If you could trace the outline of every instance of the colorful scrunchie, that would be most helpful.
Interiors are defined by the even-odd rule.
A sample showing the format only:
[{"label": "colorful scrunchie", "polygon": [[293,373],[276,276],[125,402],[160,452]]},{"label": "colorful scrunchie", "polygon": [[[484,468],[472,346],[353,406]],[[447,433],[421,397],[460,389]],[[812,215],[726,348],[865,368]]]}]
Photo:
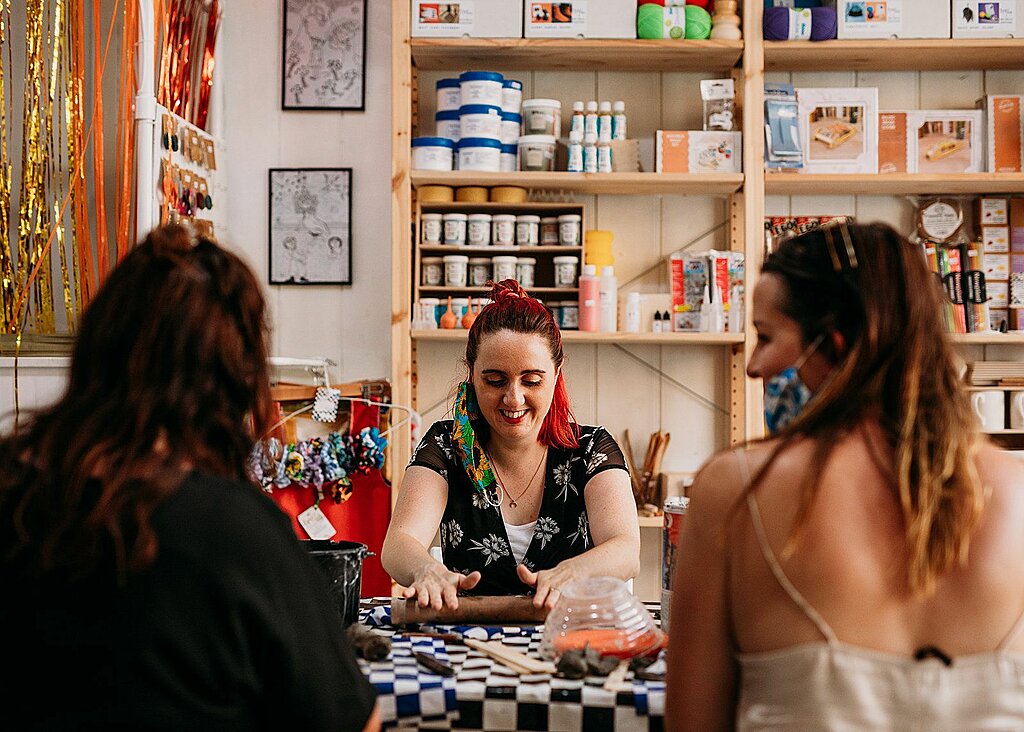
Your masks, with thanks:
[{"label": "colorful scrunchie", "polygon": [[469,381],[461,383],[453,408],[454,419],[452,435],[453,447],[474,489],[481,495],[490,500],[497,481],[489,460],[475,434],[472,421],[480,417],[475,391]]}]

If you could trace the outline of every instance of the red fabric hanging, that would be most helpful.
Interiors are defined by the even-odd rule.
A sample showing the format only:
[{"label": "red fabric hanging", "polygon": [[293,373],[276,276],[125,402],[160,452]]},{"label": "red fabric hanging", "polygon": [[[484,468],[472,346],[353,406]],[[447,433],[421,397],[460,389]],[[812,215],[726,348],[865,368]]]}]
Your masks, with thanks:
[{"label": "red fabric hanging", "polygon": [[[390,519],[391,501],[391,489],[378,470],[371,470],[368,475],[352,474],[352,496],[345,503],[337,504],[330,498],[325,488],[325,498],[320,504],[320,508],[337,531],[332,539],[336,541],[353,541],[365,544],[374,555],[365,559],[362,574],[361,597],[390,596],[392,592],[392,581],[381,565],[380,555]],[[311,506],[315,500],[315,488],[293,484],[285,488],[275,488],[271,494],[276,503],[290,516],[297,536],[302,540],[310,539],[297,520],[297,515]],[[351,434],[357,434],[362,428],[379,426],[379,407],[352,402],[351,407]]]}]

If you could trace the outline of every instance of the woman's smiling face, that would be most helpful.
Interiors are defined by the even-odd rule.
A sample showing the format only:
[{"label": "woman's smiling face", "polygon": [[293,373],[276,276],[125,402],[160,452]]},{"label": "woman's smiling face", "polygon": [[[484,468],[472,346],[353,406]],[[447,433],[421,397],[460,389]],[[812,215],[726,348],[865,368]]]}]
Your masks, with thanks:
[{"label": "woman's smiling face", "polygon": [[472,378],[481,414],[486,420],[494,436],[507,441],[536,440],[552,402],[557,375],[546,341],[539,335],[516,333],[504,330],[483,337],[480,342]]}]

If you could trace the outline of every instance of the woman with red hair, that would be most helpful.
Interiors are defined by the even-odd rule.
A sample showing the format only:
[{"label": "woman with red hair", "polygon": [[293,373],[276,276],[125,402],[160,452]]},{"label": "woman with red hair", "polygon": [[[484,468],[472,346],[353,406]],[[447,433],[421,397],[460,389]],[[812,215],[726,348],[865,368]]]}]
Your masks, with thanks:
[{"label": "woman with red hair", "polygon": [[[639,570],[639,529],[624,456],[613,437],[601,427],[579,425],[572,413],[562,371],[564,357],[559,329],[543,304],[532,298],[512,279],[493,286],[492,302],[481,310],[469,332],[465,359],[468,373],[453,404],[453,419],[435,422],[416,448],[404,478],[382,553],[384,567],[421,606],[458,607],[458,592],[495,595],[533,593],[535,605],[551,607],[568,581],[601,574],[629,579]],[[432,558],[427,548],[440,528],[443,563]]]}]

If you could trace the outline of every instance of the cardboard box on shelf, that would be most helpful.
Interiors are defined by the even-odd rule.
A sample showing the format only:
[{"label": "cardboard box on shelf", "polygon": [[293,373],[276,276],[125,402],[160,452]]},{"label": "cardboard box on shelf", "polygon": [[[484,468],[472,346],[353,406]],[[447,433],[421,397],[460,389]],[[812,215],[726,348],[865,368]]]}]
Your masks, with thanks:
[{"label": "cardboard box on shelf", "polygon": [[672,302],[672,330],[679,332],[699,332],[701,328],[701,307],[704,291],[709,282],[708,260],[706,256],[675,253],[669,259]]},{"label": "cardboard box on shelf", "polygon": [[975,226],[1007,226],[1009,222],[1008,213],[1008,199],[1004,197],[993,197],[983,196],[976,199],[975,210]]},{"label": "cardboard box on shelf", "polygon": [[452,0],[448,2],[435,2],[427,0],[411,0],[411,36],[416,37],[470,37],[493,38],[521,38],[523,34],[523,17],[520,4],[506,0]]},{"label": "cardboard box on shelf", "polygon": [[[576,38],[636,39],[637,0],[564,0],[560,2],[549,2],[526,0],[522,6],[523,36],[527,38]],[[519,3],[505,0],[508,5],[519,9]]]},{"label": "cardboard box on shelf", "polygon": [[1012,198],[1008,200],[1009,216],[1009,227],[1010,249],[1013,252],[1024,252],[1024,198]]},{"label": "cardboard box on shelf", "polygon": [[878,173],[926,173],[935,174],[980,172],[982,168],[982,145],[981,130],[983,118],[980,110],[912,110],[908,111],[887,111],[878,113]]},{"label": "cardboard box on shelf", "polygon": [[986,123],[987,172],[1021,172],[1024,168],[1024,95],[989,95],[978,101],[978,106],[985,111]]},{"label": "cardboard box on shelf", "polygon": [[821,4],[836,8],[839,39],[930,38],[951,38],[951,21],[944,12],[937,12],[935,7],[941,0],[826,0]]},{"label": "cardboard box on shelf", "polygon": [[658,130],[656,134],[655,165],[656,173],[736,173],[742,170],[741,133],[734,131],[680,131]]},{"label": "cardboard box on shelf", "polygon": [[1024,34],[1024,29],[1019,18],[1024,8],[1024,0],[1001,0],[990,2],[975,0],[952,0],[951,13],[952,38],[995,38],[1018,37]]},{"label": "cardboard box on shelf", "polygon": [[878,172],[878,133],[877,88],[797,88],[797,94],[800,134],[804,141],[802,173],[851,173],[874,174]]}]

